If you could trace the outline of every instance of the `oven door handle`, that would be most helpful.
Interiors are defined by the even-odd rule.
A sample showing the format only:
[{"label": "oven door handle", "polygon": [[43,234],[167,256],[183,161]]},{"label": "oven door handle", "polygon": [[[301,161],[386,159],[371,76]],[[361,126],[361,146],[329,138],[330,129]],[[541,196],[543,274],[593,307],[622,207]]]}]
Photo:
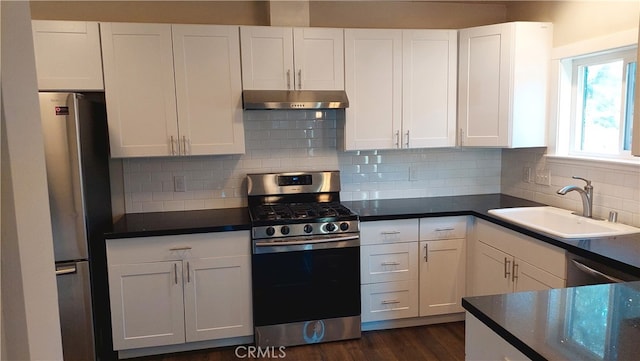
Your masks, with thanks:
[{"label": "oven door handle", "polygon": [[268,247],[279,246],[300,245],[322,243],[336,242],[354,240],[359,239],[359,235],[355,235],[353,236],[340,237],[317,239],[313,239],[297,240],[277,242],[269,241],[256,241],[255,244],[256,247]]},{"label": "oven door handle", "polygon": [[571,260],[574,265],[580,270],[584,272],[595,276],[599,276],[611,281],[615,283],[623,283],[624,281],[620,279],[606,274],[587,266],[575,260]]}]

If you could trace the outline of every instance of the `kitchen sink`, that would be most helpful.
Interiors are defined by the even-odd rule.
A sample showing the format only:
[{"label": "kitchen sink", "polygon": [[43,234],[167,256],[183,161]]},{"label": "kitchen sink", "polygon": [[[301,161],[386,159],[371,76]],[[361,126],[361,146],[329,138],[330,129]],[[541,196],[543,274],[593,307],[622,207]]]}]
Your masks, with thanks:
[{"label": "kitchen sink", "polygon": [[624,224],[583,217],[572,213],[572,211],[548,206],[542,207],[523,207],[494,209],[487,211],[491,214],[502,219],[530,229],[561,238],[570,239],[576,239],[595,238],[640,233],[640,228],[629,226]]}]

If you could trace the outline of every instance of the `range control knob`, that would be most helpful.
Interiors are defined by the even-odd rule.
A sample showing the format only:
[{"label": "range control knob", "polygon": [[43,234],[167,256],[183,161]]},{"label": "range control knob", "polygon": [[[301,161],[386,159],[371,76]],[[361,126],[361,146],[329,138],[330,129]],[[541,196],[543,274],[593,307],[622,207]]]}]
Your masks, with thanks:
[{"label": "range control knob", "polygon": [[287,225],[281,227],[280,232],[284,235],[286,235],[290,233],[290,229]]},{"label": "range control knob", "polygon": [[326,231],[331,232],[335,231],[336,229],[336,228],[335,224],[331,223],[327,223],[325,227]]},{"label": "range control knob", "polygon": [[345,222],[341,223],[339,227],[341,231],[347,231],[349,228],[349,224],[350,223]]},{"label": "range control knob", "polygon": [[305,225],[303,229],[305,233],[312,233],[313,231],[313,226],[309,224]]},{"label": "range control knob", "polygon": [[266,234],[269,236],[273,236],[275,233],[275,229],[273,227],[269,226],[266,230]]}]

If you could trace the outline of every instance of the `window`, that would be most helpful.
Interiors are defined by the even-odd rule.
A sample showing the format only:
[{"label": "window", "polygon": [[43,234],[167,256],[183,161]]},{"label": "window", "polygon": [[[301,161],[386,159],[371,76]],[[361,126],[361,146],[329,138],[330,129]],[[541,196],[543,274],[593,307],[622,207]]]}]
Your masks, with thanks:
[{"label": "window", "polygon": [[568,146],[568,155],[602,158],[631,158],[631,143],[634,103],[636,63],[636,49],[625,49],[569,59],[565,61],[566,69],[571,69],[571,100],[570,123],[570,140]]}]

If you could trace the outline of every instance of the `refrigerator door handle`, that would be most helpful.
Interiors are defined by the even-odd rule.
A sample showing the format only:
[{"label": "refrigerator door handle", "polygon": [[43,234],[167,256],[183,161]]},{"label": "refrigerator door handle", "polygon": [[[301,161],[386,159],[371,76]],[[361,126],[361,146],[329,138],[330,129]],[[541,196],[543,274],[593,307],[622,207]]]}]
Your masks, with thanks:
[{"label": "refrigerator door handle", "polygon": [[69,265],[57,266],[56,269],[55,274],[57,275],[61,275],[72,274],[77,273],[77,268],[75,264],[71,265]]}]

